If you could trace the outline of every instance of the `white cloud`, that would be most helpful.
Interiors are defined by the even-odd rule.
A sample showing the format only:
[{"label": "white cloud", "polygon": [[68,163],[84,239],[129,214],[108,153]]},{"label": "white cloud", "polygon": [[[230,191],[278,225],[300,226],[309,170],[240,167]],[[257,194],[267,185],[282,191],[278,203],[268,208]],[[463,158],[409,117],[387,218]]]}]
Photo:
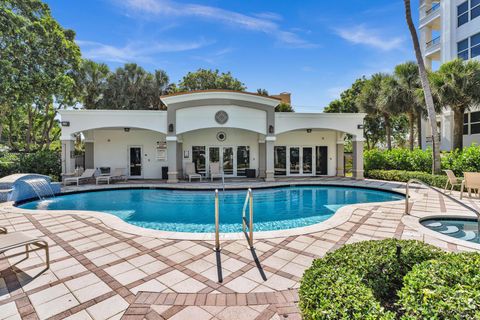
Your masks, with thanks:
[{"label": "white cloud", "polygon": [[126,8],[129,13],[136,12],[143,15],[147,14],[157,16],[159,15],[173,17],[196,17],[205,19],[211,21],[219,22],[228,25],[238,27],[248,30],[265,33],[275,38],[280,42],[292,47],[305,48],[313,47],[317,46],[301,38],[294,32],[283,30],[277,22],[282,17],[273,13],[262,13],[255,15],[248,15],[211,6],[186,3],[180,3],[168,0],[114,0],[117,4]]},{"label": "white cloud", "polygon": [[375,29],[367,28],[364,24],[360,25],[335,29],[337,35],[351,43],[356,44],[364,45],[372,47],[385,51],[389,51],[397,49],[403,49],[402,45],[404,41],[404,37],[392,37],[381,35],[379,31]]},{"label": "white cloud", "polygon": [[94,60],[123,63],[130,62],[146,62],[151,61],[154,55],[160,53],[177,52],[193,50],[213,43],[202,39],[202,40],[187,42],[171,42],[167,41],[154,43],[136,42],[131,42],[123,46],[115,46],[98,42],[77,40],[77,44],[82,48],[82,52],[85,57]]}]

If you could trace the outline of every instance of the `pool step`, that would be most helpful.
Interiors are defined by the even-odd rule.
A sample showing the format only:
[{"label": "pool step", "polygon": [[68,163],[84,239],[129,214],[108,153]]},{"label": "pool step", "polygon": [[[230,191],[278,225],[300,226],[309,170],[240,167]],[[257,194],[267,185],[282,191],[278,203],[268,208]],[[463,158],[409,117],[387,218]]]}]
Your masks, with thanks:
[{"label": "pool step", "polygon": [[446,226],[446,229],[442,230],[439,230],[439,232],[440,232],[447,235],[452,235],[460,231],[460,229],[456,226]]}]

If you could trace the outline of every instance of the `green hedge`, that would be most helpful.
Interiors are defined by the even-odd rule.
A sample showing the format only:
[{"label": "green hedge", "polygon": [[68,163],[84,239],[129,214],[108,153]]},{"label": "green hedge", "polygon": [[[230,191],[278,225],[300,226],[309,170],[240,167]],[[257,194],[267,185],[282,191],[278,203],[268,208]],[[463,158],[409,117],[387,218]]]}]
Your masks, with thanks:
[{"label": "green hedge", "polygon": [[36,173],[50,176],[53,180],[58,181],[61,174],[61,155],[59,151],[44,150],[32,153],[0,153],[0,177],[1,177],[16,173]]},{"label": "green hedge", "polygon": [[422,181],[432,186],[440,188],[444,188],[447,180],[447,177],[443,175],[433,175],[428,173],[420,172],[416,172],[396,170],[371,170],[366,172],[365,173],[365,177],[372,179],[384,180],[389,181],[406,182],[412,179],[417,179]]},{"label": "green hedge", "polygon": [[[401,149],[383,150],[373,149],[364,152],[364,167],[365,171],[378,170],[391,170],[414,171],[418,172],[431,173],[432,167],[432,151],[429,149],[425,150],[417,149],[411,151],[408,149]],[[462,151],[458,150],[446,153],[442,153],[441,164],[443,170],[450,169],[454,171],[457,175],[463,175],[463,172],[467,172],[471,171],[476,172],[480,171],[480,146],[476,145],[471,146],[463,149]]]},{"label": "green hedge", "polygon": [[463,253],[461,254],[450,254],[442,259],[428,261],[413,267],[411,272],[406,275],[403,288],[398,293],[399,297],[398,304],[404,313],[404,319],[480,319],[480,253]]},{"label": "green hedge", "polygon": [[441,250],[429,245],[416,241],[404,241],[393,239],[388,239],[381,241],[368,241],[347,245],[332,253],[327,254],[324,258],[315,260],[312,265],[305,273],[301,281],[300,290],[300,306],[304,319],[395,319],[395,307],[396,293],[402,286],[402,281],[404,277],[415,265],[431,259],[442,257],[444,254]]}]

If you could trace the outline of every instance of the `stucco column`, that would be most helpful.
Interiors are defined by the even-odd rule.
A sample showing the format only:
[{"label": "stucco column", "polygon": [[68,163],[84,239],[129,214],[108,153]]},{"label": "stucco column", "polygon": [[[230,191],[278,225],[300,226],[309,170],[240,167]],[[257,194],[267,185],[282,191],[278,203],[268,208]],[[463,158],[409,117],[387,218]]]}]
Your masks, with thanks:
[{"label": "stucco column", "polygon": [[265,156],[266,150],[266,145],[264,140],[260,141],[259,140],[258,150],[259,148],[259,152],[258,159],[259,157],[258,173],[258,177],[261,178],[265,178],[266,164],[266,160]]},{"label": "stucco column", "polygon": [[168,171],[168,178],[167,183],[177,183],[178,181],[178,168],[177,170],[178,160],[177,141],[177,137],[175,136],[169,136],[166,138],[167,142],[167,149]]},{"label": "stucco column", "polygon": [[359,140],[354,137],[352,142],[353,148],[353,177],[358,180],[364,179],[364,172],[363,153],[363,147],[364,143],[363,140]]},{"label": "stucco column", "polygon": [[266,164],[265,177],[265,181],[270,182],[275,181],[274,174],[274,144],[276,140],[276,136],[267,136],[265,142],[265,156]]},{"label": "stucco column", "polygon": [[63,140],[61,141],[62,149],[61,155],[62,167],[62,173],[66,174],[74,172],[75,168],[75,158],[73,157],[75,148],[75,140]]},{"label": "stucco column", "polygon": [[344,143],[338,143],[337,141],[336,150],[337,163],[336,172],[336,176],[340,177],[344,177],[345,176],[344,163]]},{"label": "stucco column", "polygon": [[344,163],[344,144],[345,134],[341,132],[337,132],[336,153],[336,176],[343,177],[345,176]]}]

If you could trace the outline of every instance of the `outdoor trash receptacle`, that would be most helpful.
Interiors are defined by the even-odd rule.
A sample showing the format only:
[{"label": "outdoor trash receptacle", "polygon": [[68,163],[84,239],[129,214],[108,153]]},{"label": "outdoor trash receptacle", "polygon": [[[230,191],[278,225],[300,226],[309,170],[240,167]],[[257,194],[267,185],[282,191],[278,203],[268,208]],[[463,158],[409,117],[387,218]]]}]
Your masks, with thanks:
[{"label": "outdoor trash receptacle", "polygon": [[248,178],[255,178],[256,176],[256,170],[254,169],[246,169],[245,171],[247,179]]}]

